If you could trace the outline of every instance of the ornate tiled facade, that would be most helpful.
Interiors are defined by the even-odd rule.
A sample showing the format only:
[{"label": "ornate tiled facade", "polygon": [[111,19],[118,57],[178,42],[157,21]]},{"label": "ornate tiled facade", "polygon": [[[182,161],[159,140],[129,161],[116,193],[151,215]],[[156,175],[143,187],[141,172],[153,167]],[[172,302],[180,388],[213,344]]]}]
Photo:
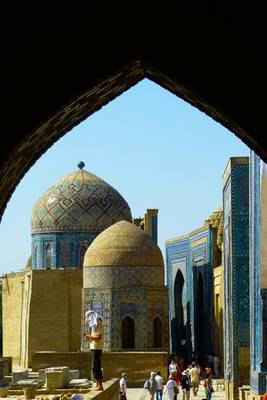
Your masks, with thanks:
[{"label": "ornate tiled facade", "polygon": [[249,273],[249,161],[248,157],[237,157],[230,159],[225,171],[223,179],[224,225],[224,271],[225,293],[224,332],[225,376],[227,380],[230,384],[234,393],[241,384],[247,384],[249,380]]},{"label": "ornate tiled facade", "polygon": [[[169,314],[171,338],[171,351],[183,354],[189,356],[193,353],[198,353],[200,356],[207,355],[211,345],[211,291],[212,281],[211,258],[211,238],[210,231],[211,229],[207,223],[203,227],[184,236],[172,239],[166,241],[166,261],[167,282],[169,290]],[[198,317],[200,312],[199,308],[198,287],[199,284],[203,285],[203,305],[201,313],[205,327],[205,343],[202,338],[202,332],[204,328]],[[179,331],[181,323],[184,325],[185,332]],[[182,318],[180,308],[182,308],[183,317]]]},{"label": "ornate tiled facade", "polygon": [[[134,334],[134,345],[129,350],[168,350],[168,300],[167,289],[164,285],[164,271],[162,253],[151,237],[133,224],[126,221],[121,221],[107,229],[98,236],[89,248],[84,259],[83,315],[90,308],[103,313],[105,328],[105,348],[113,351],[123,349],[123,320],[129,317],[133,324]],[[158,324],[160,346],[155,345],[155,318]],[[83,349],[88,351],[88,344],[83,341]],[[89,329],[84,325],[82,331]]]}]

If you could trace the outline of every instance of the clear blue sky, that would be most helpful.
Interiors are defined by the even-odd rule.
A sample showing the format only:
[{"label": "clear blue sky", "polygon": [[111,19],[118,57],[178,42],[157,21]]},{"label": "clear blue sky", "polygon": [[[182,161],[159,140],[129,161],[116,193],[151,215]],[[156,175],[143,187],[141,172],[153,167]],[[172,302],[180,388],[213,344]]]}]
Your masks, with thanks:
[{"label": "clear blue sky", "polygon": [[159,208],[159,245],[165,255],[165,240],[188,232],[202,225],[203,221],[222,203],[222,189],[221,178],[229,156],[249,156],[249,149],[236,136],[195,108],[148,80],[144,80],[96,113],[66,135],[50,148],[34,165],[21,182],[10,200],[0,225],[1,258],[0,265],[0,274],[19,270],[27,261],[31,250],[30,219],[33,206],[40,195],[52,184],[65,175],[76,169],[77,164],[81,159],[86,163],[85,168],[105,180],[119,191],[130,205],[133,217],[143,216],[146,208]]}]

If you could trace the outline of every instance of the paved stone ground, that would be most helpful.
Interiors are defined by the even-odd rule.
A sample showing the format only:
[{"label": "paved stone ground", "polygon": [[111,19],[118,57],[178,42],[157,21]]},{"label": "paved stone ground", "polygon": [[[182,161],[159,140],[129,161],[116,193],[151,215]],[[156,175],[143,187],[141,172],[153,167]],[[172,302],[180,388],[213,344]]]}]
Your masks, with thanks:
[{"label": "paved stone ground", "polygon": [[[148,400],[149,397],[148,397],[145,389],[133,388],[128,388],[127,393],[127,400]],[[225,394],[223,385],[219,381],[213,380],[214,393],[212,395],[212,399],[217,400],[225,400]],[[201,384],[199,388],[198,394],[195,398],[192,393],[191,391],[190,395],[190,400],[199,400],[206,399],[206,398],[203,385]],[[177,400],[180,400],[181,396],[179,394]],[[167,400],[166,396],[163,396],[163,400]],[[154,396],[154,400],[156,400],[156,396]]]}]

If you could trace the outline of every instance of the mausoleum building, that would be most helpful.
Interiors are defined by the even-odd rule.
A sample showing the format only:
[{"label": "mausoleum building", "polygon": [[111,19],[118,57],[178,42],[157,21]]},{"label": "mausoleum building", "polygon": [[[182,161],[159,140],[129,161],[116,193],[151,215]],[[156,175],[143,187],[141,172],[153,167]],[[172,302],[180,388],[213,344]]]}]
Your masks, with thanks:
[{"label": "mausoleum building", "polygon": [[[168,331],[168,296],[167,289],[164,285],[164,264],[161,251],[149,235],[132,223],[124,220],[117,223],[108,228],[99,235],[90,246],[85,254],[84,263],[83,310],[84,314],[89,308],[97,311],[103,316],[105,325],[104,346],[106,350],[116,351],[121,350],[168,351],[169,338]],[[88,342],[83,340],[83,350],[88,349]],[[84,324],[84,331],[89,330]]]}]

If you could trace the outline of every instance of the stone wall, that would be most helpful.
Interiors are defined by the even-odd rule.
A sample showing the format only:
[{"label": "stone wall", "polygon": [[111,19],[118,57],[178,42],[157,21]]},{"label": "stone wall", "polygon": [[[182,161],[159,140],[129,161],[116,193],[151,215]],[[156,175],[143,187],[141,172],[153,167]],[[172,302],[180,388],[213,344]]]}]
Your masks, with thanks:
[{"label": "stone wall", "polygon": [[25,340],[25,330],[22,329],[23,322],[23,308],[24,300],[23,300],[25,292],[24,287],[24,283],[26,275],[23,271],[16,273],[11,273],[2,278],[2,292],[3,324],[2,322],[3,330],[3,356],[12,356],[14,364],[20,364],[22,353],[22,345]]},{"label": "stone wall", "polygon": [[29,366],[31,363],[31,354],[36,351],[76,351],[80,349],[81,305],[82,270],[68,270],[38,270],[32,271],[32,290],[29,321]]},{"label": "stone wall", "polygon": [[4,338],[3,347],[3,355],[13,357],[13,365],[31,366],[31,356],[34,351],[76,351],[80,349],[82,270],[76,269],[66,269],[64,270],[35,270],[8,274],[7,277],[2,279],[3,285],[3,334]]},{"label": "stone wall", "polygon": [[[149,377],[151,371],[160,371],[163,378],[166,382],[168,370],[168,353],[164,352],[104,352],[102,356],[102,366],[104,370],[104,380],[121,377],[120,376],[123,371],[127,371],[128,375],[127,380],[129,385],[142,386],[147,377]],[[33,371],[37,371],[38,369],[61,365],[66,365],[73,369],[79,369],[82,377],[91,377],[91,357],[90,352],[37,352],[32,355],[32,365]]]}]

